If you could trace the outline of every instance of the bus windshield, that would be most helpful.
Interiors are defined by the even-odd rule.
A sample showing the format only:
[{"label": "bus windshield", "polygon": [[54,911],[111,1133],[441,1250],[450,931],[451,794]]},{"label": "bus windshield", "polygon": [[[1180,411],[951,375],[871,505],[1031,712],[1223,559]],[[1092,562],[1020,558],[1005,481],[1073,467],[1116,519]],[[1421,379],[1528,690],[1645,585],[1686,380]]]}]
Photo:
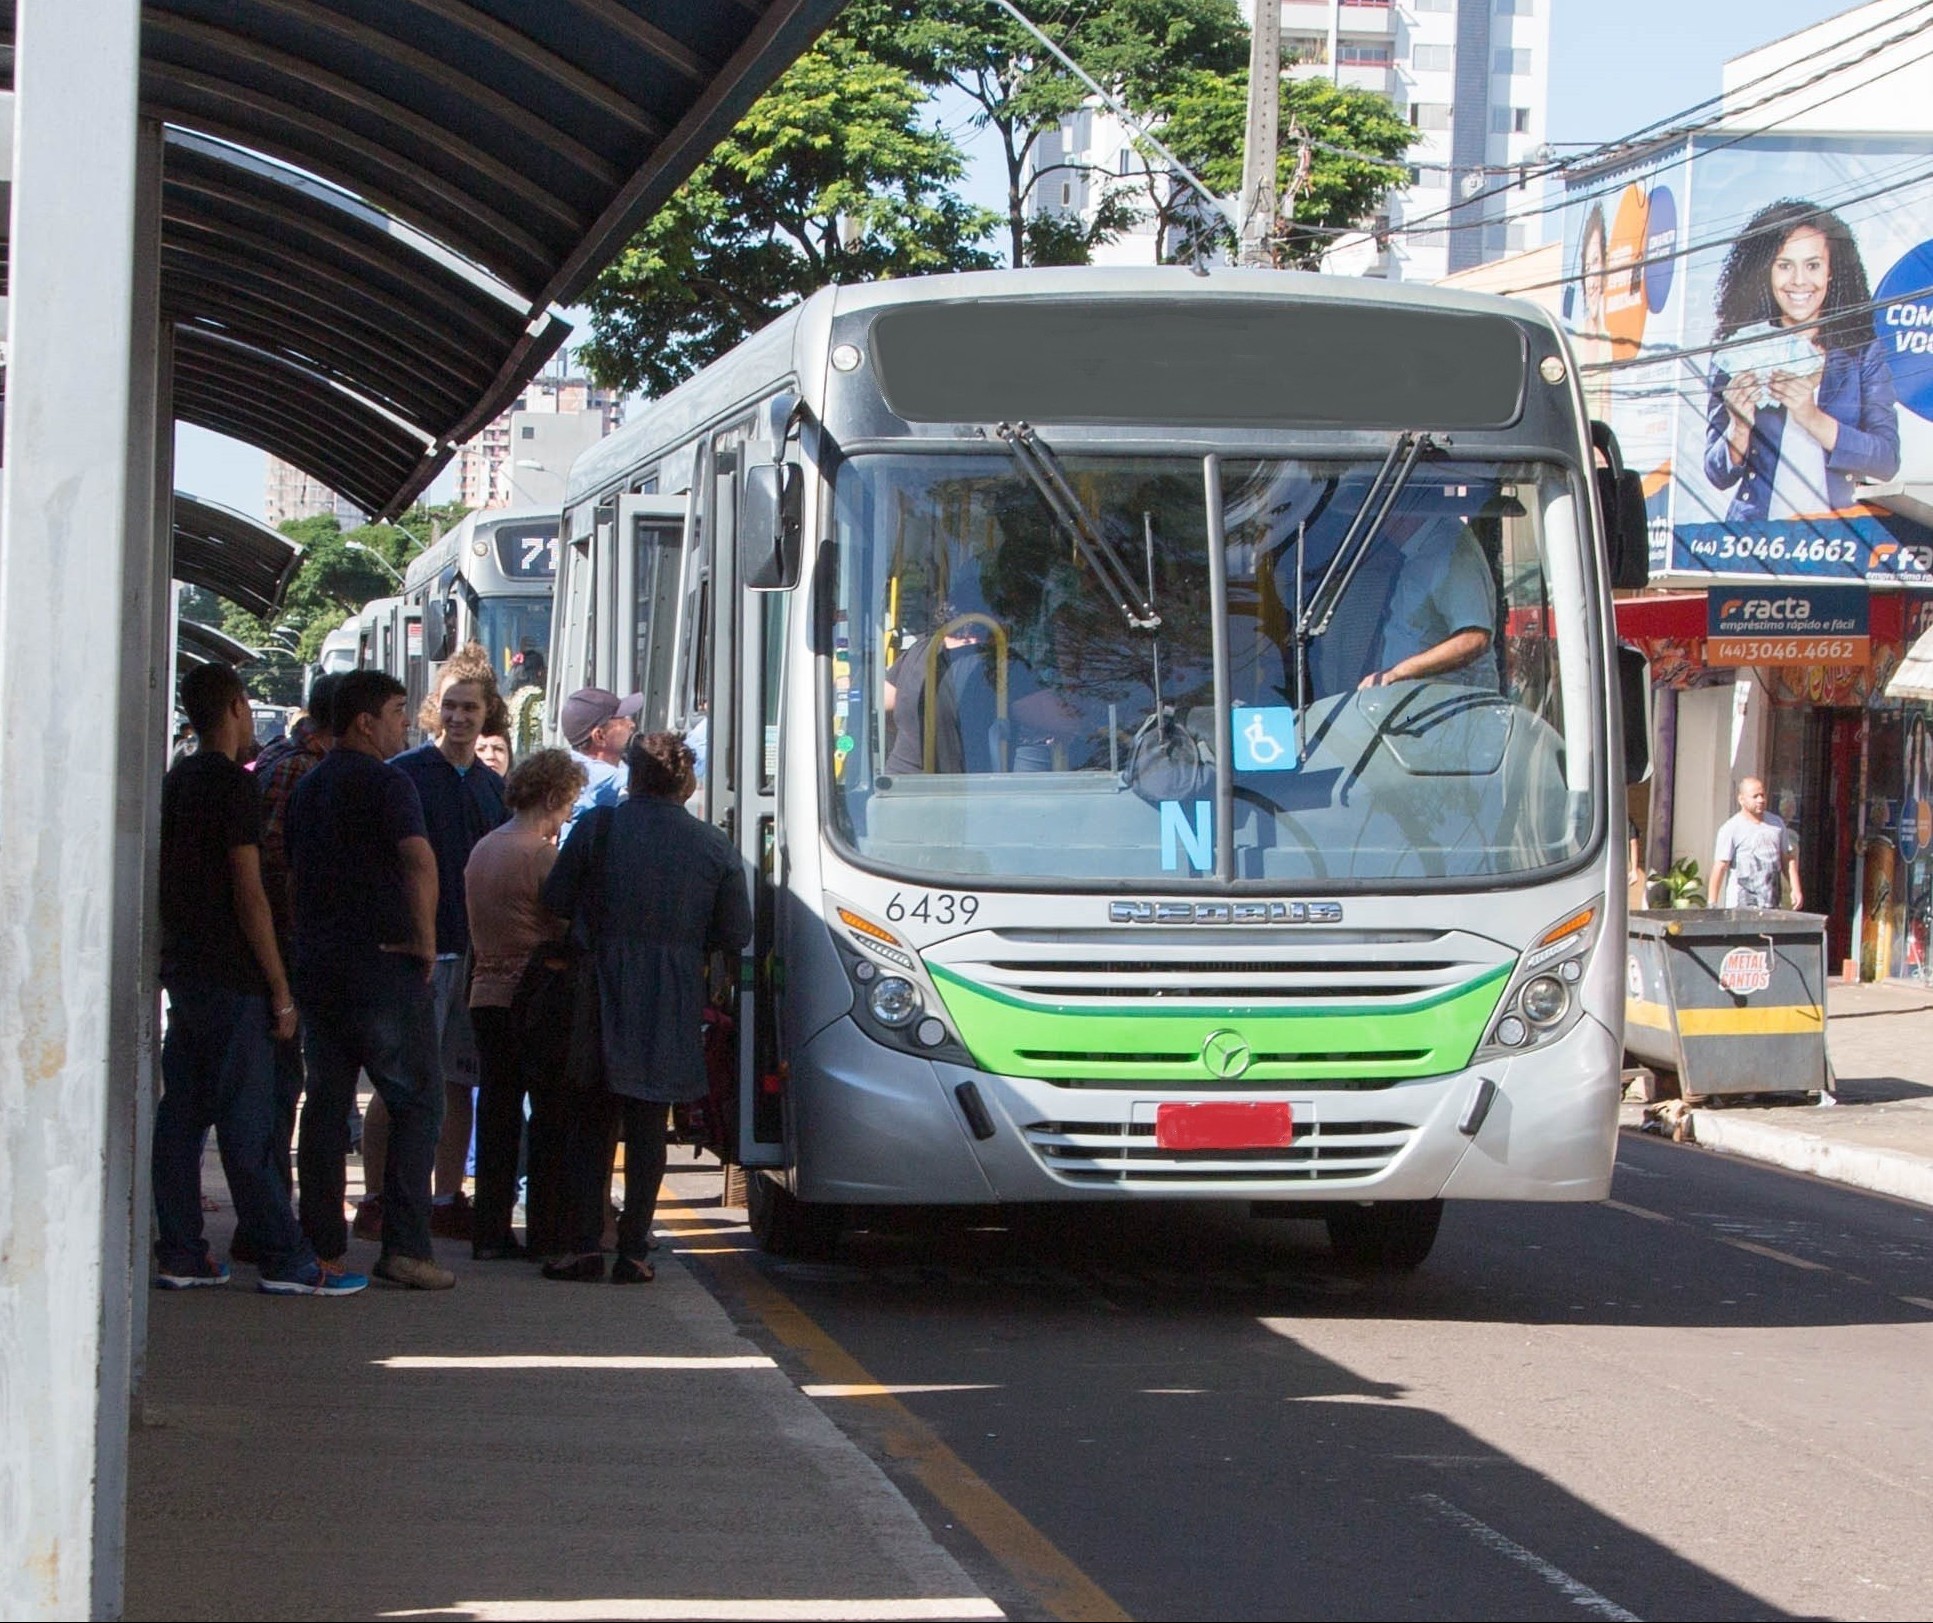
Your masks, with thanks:
[{"label": "bus windshield", "polygon": [[[1556,466],[1430,455],[1394,479],[1384,459],[1308,460],[1042,452],[1049,466],[978,447],[968,452],[858,454],[837,472],[831,670],[825,745],[832,834],[856,861],[897,874],[1075,888],[1133,882],[1363,887],[1533,874],[1581,855],[1600,819],[1587,581],[1572,478]],[[1226,749],[1217,750],[1217,703],[1227,705]]]},{"label": "bus windshield", "polygon": [[506,695],[526,685],[542,685],[549,644],[553,605],[551,597],[530,595],[508,596],[489,595],[481,598],[477,606],[478,636],[497,671],[499,683]]}]

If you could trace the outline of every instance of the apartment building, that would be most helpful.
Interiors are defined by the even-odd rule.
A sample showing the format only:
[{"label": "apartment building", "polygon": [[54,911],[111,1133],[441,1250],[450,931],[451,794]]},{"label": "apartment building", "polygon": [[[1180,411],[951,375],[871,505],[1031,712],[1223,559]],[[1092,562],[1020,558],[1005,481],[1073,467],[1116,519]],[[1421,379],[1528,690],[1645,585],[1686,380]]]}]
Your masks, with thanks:
[{"label": "apartment building", "polygon": [[288,521],[321,516],[334,516],[346,530],[366,523],[366,515],[345,498],[294,465],[270,456],[265,458],[264,519],[272,527]]},{"label": "apartment building", "polygon": [[[1325,269],[1426,282],[1541,242],[1544,216],[1510,219],[1538,206],[1542,187],[1528,176],[1546,139],[1550,0],[1280,0],[1283,73],[1386,94],[1421,135],[1410,156],[1412,181],[1358,237],[1340,240]],[[1108,190],[1125,190],[1145,208],[1150,182],[1129,130],[1095,103],[1045,134],[1033,153],[1035,209],[1092,220]],[[1160,248],[1150,221],[1096,251],[1097,264],[1154,263]],[[1253,20],[1255,0],[1243,0],[1244,13]]]},{"label": "apartment building", "polygon": [[458,451],[458,499],[470,509],[539,504],[550,499],[553,485],[559,497],[570,458],[614,429],[621,420],[621,398],[614,392],[597,386],[587,378],[549,372],[532,381],[514,403]]}]

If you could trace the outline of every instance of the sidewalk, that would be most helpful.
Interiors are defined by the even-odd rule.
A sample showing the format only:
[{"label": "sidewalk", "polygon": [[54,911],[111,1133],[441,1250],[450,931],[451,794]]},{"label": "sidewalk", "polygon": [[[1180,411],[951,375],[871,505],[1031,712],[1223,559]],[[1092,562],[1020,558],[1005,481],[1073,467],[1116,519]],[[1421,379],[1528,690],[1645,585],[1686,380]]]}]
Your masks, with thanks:
[{"label": "sidewalk", "polygon": [[[1704,1147],[1933,1206],[1933,990],[1892,982],[1828,987],[1827,1047],[1838,1080],[1836,1106],[1732,1106],[1691,1111],[1693,1139]],[[1635,1125],[1638,1109],[1627,1105],[1624,1119]]]},{"label": "sidewalk", "polygon": [[[376,1285],[354,1299],[326,1301],[258,1295],[253,1269],[238,1267],[228,1288],[153,1294],[143,1415],[131,1435],[126,1616],[142,1618],[997,1618],[1003,1614],[932,1536],[900,1491],[735,1323],[666,1246],[656,1253],[657,1282],[629,1287],[545,1282],[529,1263],[472,1263],[467,1243],[437,1241],[438,1259],[460,1276],[453,1293],[420,1294]],[[744,1245],[741,1214],[718,1209],[717,1169],[670,1178],[659,1229],[708,1247]],[[205,1185],[225,1208],[209,1218],[210,1239],[224,1256],[233,1221],[218,1172]],[[367,1268],[376,1248],[355,1242],[350,1265]]]}]

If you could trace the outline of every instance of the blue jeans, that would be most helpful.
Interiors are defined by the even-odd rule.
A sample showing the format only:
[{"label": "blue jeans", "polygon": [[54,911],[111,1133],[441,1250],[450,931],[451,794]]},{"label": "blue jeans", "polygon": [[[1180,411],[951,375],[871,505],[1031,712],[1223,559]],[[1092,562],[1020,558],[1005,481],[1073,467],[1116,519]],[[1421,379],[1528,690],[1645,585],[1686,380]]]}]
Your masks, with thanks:
[{"label": "blue jeans", "polygon": [[264,1275],[285,1275],[301,1269],[315,1256],[290,1210],[286,1187],[276,1174],[274,1150],[275,1079],[268,999],[237,990],[176,980],[169,988],[170,1017],[162,1048],[163,1093],[153,1126],[152,1171],[157,1227],[156,1255],[164,1269],[193,1269],[207,1252],[201,1204],[201,1152],[206,1130],[216,1128],[222,1163],[238,1218],[238,1227],[260,1250]]},{"label": "blue jeans", "polygon": [[303,1006],[307,1082],[298,1150],[301,1225],[320,1256],[334,1258],[345,1252],[349,1235],[344,1210],[348,1122],[359,1070],[367,1071],[390,1116],[390,1139],[383,1189],[382,1252],[428,1260],[433,1254],[429,1225],[432,1173],[444,1106],[430,986],[419,961],[399,954],[380,954],[348,973],[303,977],[296,989]]}]

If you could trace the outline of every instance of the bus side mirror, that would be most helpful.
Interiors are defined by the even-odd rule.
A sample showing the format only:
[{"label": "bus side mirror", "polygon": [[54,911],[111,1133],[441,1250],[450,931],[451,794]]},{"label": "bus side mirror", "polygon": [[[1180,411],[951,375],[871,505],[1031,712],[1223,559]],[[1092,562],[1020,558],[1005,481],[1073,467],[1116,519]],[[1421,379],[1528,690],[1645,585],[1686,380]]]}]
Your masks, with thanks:
[{"label": "bus side mirror", "polygon": [[455,650],[457,611],[454,599],[447,597],[430,603],[426,617],[425,656],[430,663],[440,663],[448,659]]},{"label": "bus side mirror", "polygon": [[1652,734],[1652,687],[1648,662],[1641,650],[1621,643],[1616,649],[1618,682],[1623,740],[1625,784],[1634,785],[1647,781],[1651,775],[1650,741]]},{"label": "bus side mirror", "polygon": [[1642,475],[1632,470],[1624,470],[1617,477],[1615,503],[1607,530],[1611,550],[1610,565],[1613,587],[1627,589],[1641,589],[1649,585],[1650,542]]},{"label": "bus side mirror", "polygon": [[803,472],[795,463],[755,463],[746,469],[738,516],[741,585],[750,590],[782,590],[797,585],[801,564]]},{"label": "bus side mirror", "polygon": [[1624,466],[1618,440],[1607,424],[1597,420],[1590,423],[1593,446],[1607,465],[1593,469],[1601,522],[1606,541],[1611,585],[1619,589],[1642,589],[1649,584],[1650,540],[1642,475]]}]

